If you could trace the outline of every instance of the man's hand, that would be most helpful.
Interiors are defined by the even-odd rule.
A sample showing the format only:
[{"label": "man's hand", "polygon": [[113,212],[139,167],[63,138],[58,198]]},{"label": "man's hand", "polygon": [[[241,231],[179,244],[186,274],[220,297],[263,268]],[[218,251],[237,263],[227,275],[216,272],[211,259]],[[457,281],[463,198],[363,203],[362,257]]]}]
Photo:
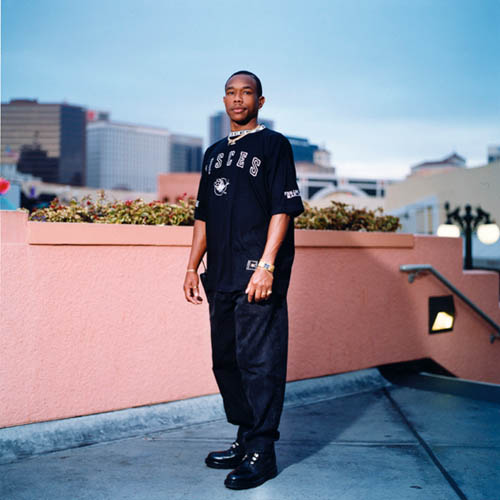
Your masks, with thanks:
[{"label": "man's hand", "polygon": [[203,300],[199,294],[199,279],[197,271],[200,262],[206,250],[206,225],[204,221],[200,220],[195,220],[193,232],[193,237],[190,255],[183,287],[186,300],[196,305],[201,304]]},{"label": "man's hand", "polygon": [[271,295],[272,291],[273,277],[272,273],[262,268],[259,268],[254,271],[251,278],[245,291],[248,295],[248,302],[252,302],[254,298],[256,302],[267,299]]},{"label": "man's hand", "polygon": [[[288,231],[291,218],[288,214],[283,213],[273,214],[270,220],[265,248],[260,260],[270,264],[274,264],[278,251]],[[248,302],[252,302],[254,298],[256,302],[269,298],[272,292],[273,276],[272,272],[260,267],[254,271],[245,291],[248,295]]]},{"label": "man's hand", "polygon": [[185,276],[184,287],[183,285],[186,300],[196,305],[201,304],[203,301],[202,297],[199,294],[199,278],[197,272],[192,271],[188,271]]}]

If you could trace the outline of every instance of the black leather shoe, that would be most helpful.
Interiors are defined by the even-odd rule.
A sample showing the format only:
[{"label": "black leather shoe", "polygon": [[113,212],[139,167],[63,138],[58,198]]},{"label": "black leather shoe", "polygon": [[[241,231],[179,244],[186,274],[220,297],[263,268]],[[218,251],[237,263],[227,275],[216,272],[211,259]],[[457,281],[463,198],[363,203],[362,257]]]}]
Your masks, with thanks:
[{"label": "black leather shoe", "polygon": [[205,462],[208,467],[219,469],[233,469],[239,466],[243,461],[245,456],[245,452],[241,444],[235,441],[228,450],[220,451],[216,451],[212,452],[206,457]]},{"label": "black leather shoe", "polygon": [[244,461],[234,470],[227,476],[224,484],[227,488],[238,490],[252,488],[259,486],[268,480],[277,476],[277,469],[275,453],[271,452],[268,453],[254,452],[246,455]]}]

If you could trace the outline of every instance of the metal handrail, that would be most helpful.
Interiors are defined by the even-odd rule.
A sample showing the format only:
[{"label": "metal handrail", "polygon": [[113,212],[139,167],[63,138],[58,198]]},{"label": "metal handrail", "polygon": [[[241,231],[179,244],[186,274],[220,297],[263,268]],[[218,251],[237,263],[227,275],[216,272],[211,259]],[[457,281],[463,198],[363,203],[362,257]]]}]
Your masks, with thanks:
[{"label": "metal handrail", "polygon": [[400,271],[409,273],[408,280],[411,284],[419,274],[425,272],[430,272],[478,314],[483,319],[493,327],[497,332],[490,335],[490,342],[493,343],[496,339],[500,339],[500,326],[459,290],[442,275],[432,266],[428,264],[421,265],[400,265]]}]

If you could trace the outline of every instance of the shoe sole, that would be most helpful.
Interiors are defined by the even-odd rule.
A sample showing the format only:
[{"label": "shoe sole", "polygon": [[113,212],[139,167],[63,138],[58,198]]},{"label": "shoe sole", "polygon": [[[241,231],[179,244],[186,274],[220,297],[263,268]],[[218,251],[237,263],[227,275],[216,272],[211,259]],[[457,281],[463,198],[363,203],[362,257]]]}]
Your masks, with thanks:
[{"label": "shoe sole", "polygon": [[228,470],[233,469],[237,466],[235,466],[224,464],[219,464],[209,463],[205,462],[207,467],[214,469],[224,469]]},{"label": "shoe sole", "polygon": [[207,467],[215,469],[223,469],[230,470],[234,469],[239,466],[242,463],[243,459],[239,462],[232,464],[224,463],[210,462],[206,460],[205,459],[205,463]]},{"label": "shoe sole", "polygon": [[260,479],[251,483],[244,483],[240,484],[236,483],[232,483],[225,481],[225,486],[230,489],[239,490],[248,489],[256,487],[261,485],[267,481],[276,477],[278,474],[277,468],[271,471]]}]

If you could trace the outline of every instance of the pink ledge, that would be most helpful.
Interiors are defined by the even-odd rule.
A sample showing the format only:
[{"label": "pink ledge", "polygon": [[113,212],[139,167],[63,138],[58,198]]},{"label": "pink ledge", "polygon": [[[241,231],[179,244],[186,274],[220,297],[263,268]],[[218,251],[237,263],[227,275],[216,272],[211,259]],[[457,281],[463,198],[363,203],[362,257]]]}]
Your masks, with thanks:
[{"label": "pink ledge", "polygon": [[37,222],[31,221],[28,224],[28,243],[34,245],[105,245],[174,246],[190,246],[192,237],[192,226],[161,226],[129,224],[70,223]]},{"label": "pink ledge", "polygon": [[328,230],[306,230],[302,229],[295,231],[295,242],[297,247],[370,247],[413,248],[414,244],[414,234],[404,234],[381,232],[338,231]]},{"label": "pink ledge", "polygon": [[[158,226],[123,224],[65,223],[35,222],[31,220],[28,224],[28,243],[34,245],[131,245],[154,246],[190,246],[192,238],[192,226]],[[375,232],[330,231],[317,230],[296,230],[296,247],[351,247],[412,248],[414,244],[414,234],[403,234]]]}]

